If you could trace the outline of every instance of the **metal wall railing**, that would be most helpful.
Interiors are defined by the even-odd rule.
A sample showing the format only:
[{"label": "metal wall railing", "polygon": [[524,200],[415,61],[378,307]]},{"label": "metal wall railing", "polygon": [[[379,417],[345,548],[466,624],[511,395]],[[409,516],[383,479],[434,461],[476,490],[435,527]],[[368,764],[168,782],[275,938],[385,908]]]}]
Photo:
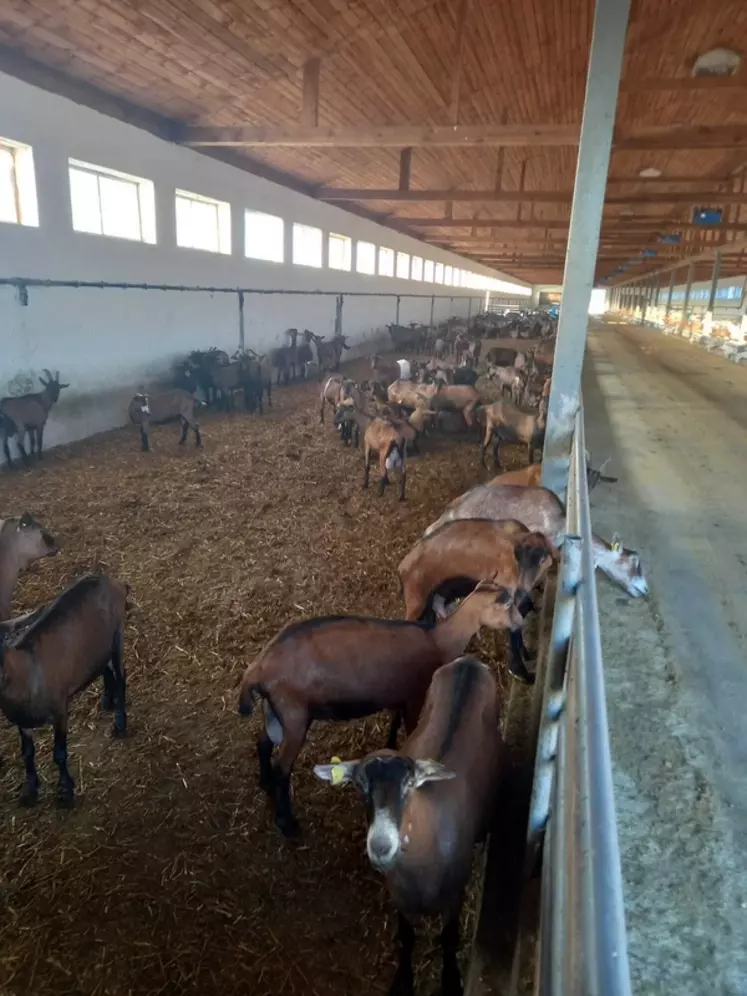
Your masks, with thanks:
[{"label": "metal wall railing", "polygon": [[567,534],[563,546],[551,635],[545,668],[538,745],[528,827],[528,856],[536,856],[544,833],[539,948],[536,983],[538,996],[631,996],[619,851],[615,814],[586,469],[583,408],[577,414],[568,489]]}]

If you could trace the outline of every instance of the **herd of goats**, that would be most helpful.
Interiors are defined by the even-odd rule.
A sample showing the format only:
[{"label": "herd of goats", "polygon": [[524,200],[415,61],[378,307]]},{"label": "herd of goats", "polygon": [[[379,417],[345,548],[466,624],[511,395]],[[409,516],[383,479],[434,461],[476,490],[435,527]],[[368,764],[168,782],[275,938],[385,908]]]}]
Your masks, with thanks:
[{"label": "herd of goats", "polygon": [[[459,913],[471,869],[474,846],[488,834],[506,756],[499,729],[498,690],[491,668],[464,652],[481,627],[508,634],[510,674],[531,683],[522,631],[538,588],[558,559],[566,525],[564,505],[552,491],[539,486],[541,465],[531,462],[534,447],[539,447],[555,342],[543,316],[521,321],[550,332],[522,343],[488,314],[466,324],[455,320],[435,330],[391,328],[397,352],[414,351],[426,357],[387,363],[375,356],[367,380],[357,383],[335,371],[346,344],[339,335],[312,360],[301,360],[294,336],[282,356],[241,357],[235,363],[193,356],[179,374],[195,382],[174,390],[195,402],[197,386],[212,399],[247,390],[247,369],[256,386],[244,395],[250,405],[273,371],[292,378],[292,366],[314,362],[323,377],[322,410],[330,403],[343,440],[349,445],[362,434],[367,480],[370,456],[378,454],[383,492],[389,469],[401,467],[403,497],[407,456],[433,418],[461,419],[465,427],[484,422],[483,455],[490,439],[523,440],[531,453],[528,467],[492,478],[452,500],[398,565],[405,610],[403,620],[339,615],[288,623],[246,668],[239,691],[239,712],[247,716],[260,707],[264,726],[257,743],[260,786],[272,800],[277,827],[287,836],[300,830],[291,803],[291,771],[314,720],[347,721],[390,710],[392,721],[386,746],[357,759],[315,765],[315,775],[335,787],[352,783],[366,800],[367,853],[372,866],[384,875],[398,914],[399,961],[390,993],[413,993],[414,920],[421,916],[442,916],[442,995],[455,996],[463,991],[458,963]],[[32,729],[53,726],[54,760],[59,770],[58,804],[71,806],[75,791],[66,756],[69,702],[97,678],[103,678],[102,709],[114,711],[113,735],[124,736],[127,726],[123,640],[129,588],[106,572],[81,576],[54,600],[21,617],[11,618],[11,599],[19,573],[36,560],[57,553],[57,541],[29,513],[0,522],[0,709],[19,730],[26,777],[21,804],[35,804],[39,793]],[[617,534],[610,542],[594,536],[595,564],[634,597],[648,594],[639,554],[623,547]],[[507,340],[489,348],[480,371],[513,398],[484,405],[476,385],[484,336],[502,332]],[[132,402],[131,411],[147,439],[147,422],[161,420],[160,395],[141,394]],[[0,415],[17,429],[30,427],[20,398],[1,402]],[[65,386],[48,373],[42,409]],[[607,478],[588,468],[590,485]],[[44,419],[35,426],[40,451]],[[225,366],[238,380],[220,379]],[[405,739],[398,747],[399,726],[404,725]],[[185,408],[176,415],[190,425]]]}]

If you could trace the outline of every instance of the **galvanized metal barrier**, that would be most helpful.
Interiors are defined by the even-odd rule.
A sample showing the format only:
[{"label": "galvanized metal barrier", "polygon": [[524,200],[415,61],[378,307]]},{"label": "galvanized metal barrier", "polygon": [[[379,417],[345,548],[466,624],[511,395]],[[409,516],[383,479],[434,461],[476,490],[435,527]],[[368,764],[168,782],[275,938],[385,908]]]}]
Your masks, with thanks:
[{"label": "galvanized metal barrier", "polygon": [[577,413],[568,489],[567,535],[564,541],[550,645],[545,666],[539,734],[528,829],[528,856],[536,856],[544,833],[539,948],[536,983],[538,996],[631,996],[620,864],[613,791],[586,469],[583,410]]}]

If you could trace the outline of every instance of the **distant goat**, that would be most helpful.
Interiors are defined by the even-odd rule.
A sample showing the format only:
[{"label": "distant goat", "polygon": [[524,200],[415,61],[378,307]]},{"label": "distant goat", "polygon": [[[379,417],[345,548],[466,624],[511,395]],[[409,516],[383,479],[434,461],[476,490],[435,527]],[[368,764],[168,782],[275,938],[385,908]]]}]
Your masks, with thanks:
[{"label": "distant goat", "polygon": [[195,444],[199,448],[202,444],[199,426],[194,412],[202,405],[189,391],[173,389],[161,393],[151,394],[142,392],[135,395],[129,404],[129,416],[132,423],[139,426],[143,452],[149,451],[149,434],[151,425],[179,420],[182,427],[182,434],[179,442],[182,446],[186,442],[189,426],[194,430]]},{"label": "distant goat", "polygon": [[20,396],[0,399],[0,431],[3,441],[3,448],[8,467],[13,466],[8,441],[13,436],[23,460],[27,460],[27,454],[23,444],[25,433],[29,434],[29,444],[31,455],[35,452],[38,460],[42,457],[43,433],[51,407],[58,401],[61,390],[67,388],[69,384],[60,383],[58,370],[53,376],[49,370],[43,369],[46,379],[38,377],[44,388],[41,392]]}]

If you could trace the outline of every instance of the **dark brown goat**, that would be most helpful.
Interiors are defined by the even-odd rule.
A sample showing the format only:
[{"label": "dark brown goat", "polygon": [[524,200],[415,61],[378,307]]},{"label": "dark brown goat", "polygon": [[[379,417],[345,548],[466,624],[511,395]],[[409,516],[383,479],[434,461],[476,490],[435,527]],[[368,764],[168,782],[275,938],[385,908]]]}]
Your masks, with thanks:
[{"label": "dark brown goat", "polygon": [[113,736],[124,736],[126,729],[125,677],[123,659],[123,636],[128,588],[124,584],[104,574],[91,574],[78,579],[34,618],[18,637],[0,644],[0,708],[10,722],[19,727],[22,752],[26,770],[26,785],[20,804],[31,805],[37,801],[39,781],[36,770],[34,741],[28,730],[50,725],[54,726],[54,759],[59,769],[58,805],[70,806],[74,799],[74,782],[69,772],[67,753],[68,711],[72,698],[99,677],[103,677],[104,691],[101,707],[115,710]]},{"label": "dark brown goat", "polygon": [[4,453],[9,468],[13,464],[8,441],[10,437],[14,437],[20,454],[25,461],[27,454],[23,444],[24,436],[28,432],[30,452],[32,456],[36,451],[37,459],[42,459],[43,434],[51,407],[58,401],[61,390],[70,386],[59,382],[59,370],[53,375],[46,368],[43,372],[47,379],[39,378],[44,388],[41,392],[15,397],[0,398],[0,432],[2,436]]},{"label": "dark brown goat", "polygon": [[395,977],[389,993],[412,996],[414,982],[412,958],[415,937],[412,921],[421,916],[442,916],[442,968],[440,993],[444,996],[461,996],[462,985],[458,961],[460,909],[471,872],[474,845],[486,837],[494,814],[497,791],[510,763],[499,730],[498,697],[495,679],[486,665],[472,657],[461,657],[435,670],[418,724],[399,752],[377,750],[361,760],[314,766],[316,776],[337,786],[352,781],[365,798],[368,818],[367,851],[372,867],[383,874],[398,914],[399,959]]},{"label": "dark brown goat", "polygon": [[13,593],[19,573],[38,560],[58,553],[59,547],[54,537],[30,513],[26,512],[22,516],[0,520],[0,621],[9,618]]},{"label": "dark brown goat", "polygon": [[281,375],[283,376],[285,384],[288,384],[292,372],[292,379],[296,380],[298,362],[297,355],[297,344],[298,330],[294,328],[288,328],[285,333],[288,343],[282,347],[271,349],[269,355],[271,369],[277,369],[277,384],[280,384]]},{"label": "dark brown goat", "polygon": [[194,412],[203,405],[190,392],[180,389],[173,389],[157,394],[139,393],[134,396],[129,405],[129,416],[132,423],[139,426],[143,452],[149,451],[149,433],[151,424],[161,424],[179,419],[182,427],[182,434],[179,442],[182,446],[186,442],[189,426],[193,429],[195,437],[195,446],[200,447],[202,442],[198,423]]},{"label": "dark brown goat", "polygon": [[[481,626],[497,629],[519,629],[523,621],[509,593],[493,585],[479,586],[447,619],[430,626],[413,622],[352,617],[322,617],[286,626],[245,670],[239,694],[239,711],[246,716],[252,713],[256,695],[263,701],[265,729],[257,744],[262,788],[275,797],[275,817],[278,827],[288,835],[298,830],[290,805],[290,781],[293,765],[304,743],[311,723],[316,720],[348,720],[363,717],[382,710],[401,710],[408,733],[414,729],[434,669],[458,656]],[[274,745],[280,747],[276,759],[272,757]]]},{"label": "dark brown goat", "polygon": [[343,351],[350,348],[348,344],[347,337],[338,333],[328,342],[324,341],[326,337],[312,334],[317,350],[320,378],[324,371],[339,371]]}]

